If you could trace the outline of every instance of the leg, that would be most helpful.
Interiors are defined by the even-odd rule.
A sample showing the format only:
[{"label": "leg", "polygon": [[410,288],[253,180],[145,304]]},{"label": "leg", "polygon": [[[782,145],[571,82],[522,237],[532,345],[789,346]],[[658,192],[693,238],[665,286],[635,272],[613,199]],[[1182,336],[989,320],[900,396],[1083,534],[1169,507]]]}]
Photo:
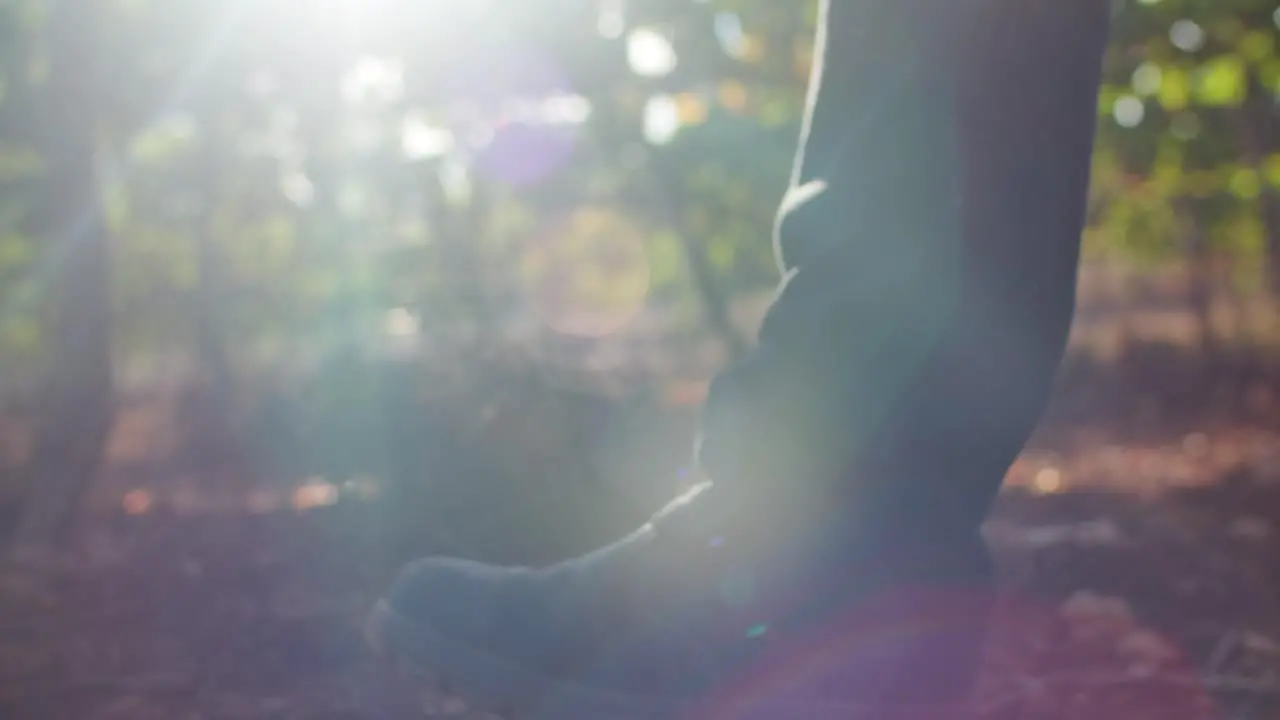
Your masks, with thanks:
[{"label": "leg", "polygon": [[1048,395],[1070,324],[1108,10],[1106,0],[963,0],[946,4],[930,0],[826,1],[802,150],[777,224],[777,251],[786,278],[762,326],[758,353],[716,380],[707,407],[700,457],[713,480],[767,494],[793,492],[797,475],[821,488],[813,504],[829,504],[833,489],[874,514],[867,522],[906,522],[906,532],[940,526],[970,533],[980,523],[1005,471],[1034,426]]},{"label": "leg", "polygon": [[[847,550],[859,582],[891,589],[989,585],[994,575],[979,528],[1008,468],[1030,434],[1048,397],[1070,326],[1108,12],[1106,0],[958,0],[888,0],[857,3],[833,0],[823,3],[824,26],[801,152],[778,220],[776,244],[785,279],[762,327],[757,354],[716,380],[708,404],[699,456],[712,479],[751,495],[762,509],[788,508],[791,517],[771,516],[785,531],[825,516],[854,525],[858,547]],[[868,677],[882,700],[921,699],[921,675],[938,700],[964,692],[978,661],[984,632],[970,617],[956,635],[905,640],[898,678]],[[903,627],[922,626],[933,591],[925,591],[923,612],[901,603]],[[881,616],[872,625],[896,622]]]},{"label": "leg", "polygon": [[[775,247],[784,280],[761,328],[757,352],[716,379],[707,404],[700,451],[703,467],[718,484],[731,485],[776,507],[780,495],[794,505],[797,518],[810,517],[817,506],[829,506],[833,492],[846,493],[853,462],[940,347],[959,302],[963,232],[954,79],[948,71],[951,23],[938,16],[937,7],[958,5],[927,0],[836,0],[822,3],[816,55],[801,148],[776,226]],[[798,497],[793,477],[804,477],[808,497]]]},{"label": "leg", "polygon": [[1065,344],[1073,313],[1080,237],[1083,228],[1102,58],[1110,18],[1107,0],[971,0],[973,11],[955,22],[962,39],[953,48],[958,175],[962,201],[959,299],[941,344],[860,463],[859,471],[886,476],[887,484],[914,477],[921,487],[888,492],[888,508],[894,518],[922,520],[930,526],[964,532],[979,525],[1006,471],[1032,431],[1046,403]]}]

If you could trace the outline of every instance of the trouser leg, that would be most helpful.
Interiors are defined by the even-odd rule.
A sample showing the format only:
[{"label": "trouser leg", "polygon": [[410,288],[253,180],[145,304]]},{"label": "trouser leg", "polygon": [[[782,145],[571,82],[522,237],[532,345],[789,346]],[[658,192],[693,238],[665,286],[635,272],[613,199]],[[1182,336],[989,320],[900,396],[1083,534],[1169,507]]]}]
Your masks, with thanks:
[{"label": "trouser leg", "polygon": [[[754,352],[714,380],[705,413],[699,458],[712,480],[745,498],[746,516],[771,537],[793,537],[833,522],[853,529],[829,560],[816,561],[868,591],[867,604],[850,611],[879,628],[935,628],[891,637],[896,659],[853,683],[851,693],[887,703],[950,702],[969,689],[982,653],[993,573],[989,551],[977,532],[1006,472],[1032,431],[1047,401],[1072,318],[1079,244],[1083,226],[1102,55],[1109,19],[1107,0],[826,0],[802,141],[789,193],[780,209],[775,241],[784,280],[764,320]],[[957,619],[940,610],[939,601],[957,592],[975,599]]]},{"label": "trouser leg", "polygon": [[1071,321],[1101,67],[1109,14],[1106,0],[827,0],[823,4],[814,75],[792,187],[779,213],[775,245],[784,280],[762,326],[756,351],[714,381],[704,420],[699,459],[713,480],[774,501],[780,496],[815,510],[840,504],[869,523],[973,533],[1046,403]]}]

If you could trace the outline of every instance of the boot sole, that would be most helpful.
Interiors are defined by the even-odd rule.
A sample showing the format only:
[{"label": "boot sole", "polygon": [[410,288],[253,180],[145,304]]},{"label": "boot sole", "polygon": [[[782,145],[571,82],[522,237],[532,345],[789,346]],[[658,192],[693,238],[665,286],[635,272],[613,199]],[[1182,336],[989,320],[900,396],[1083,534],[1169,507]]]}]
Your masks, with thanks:
[{"label": "boot sole", "polygon": [[449,639],[433,629],[409,619],[383,601],[377,603],[367,618],[364,629],[365,638],[375,655],[388,662],[426,696],[420,717],[497,718],[504,720],[788,720],[799,717],[808,720],[973,720],[972,710],[964,704],[888,706],[858,705],[794,697],[784,702],[766,701],[767,707],[716,709],[717,704],[683,699],[657,699],[613,693],[547,676]]},{"label": "boot sole", "polygon": [[687,703],[683,701],[661,700],[612,693],[552,678],[446,638],[432,628],[408,619],[384,601],[379,601],[370,613],[364,627],[365,638],[374,653],[407,675],[433,699],[424,710],[428,717],[498,717],[507,720],[588,720],[610,718],[644,720],[669,720],[686,717]]}]

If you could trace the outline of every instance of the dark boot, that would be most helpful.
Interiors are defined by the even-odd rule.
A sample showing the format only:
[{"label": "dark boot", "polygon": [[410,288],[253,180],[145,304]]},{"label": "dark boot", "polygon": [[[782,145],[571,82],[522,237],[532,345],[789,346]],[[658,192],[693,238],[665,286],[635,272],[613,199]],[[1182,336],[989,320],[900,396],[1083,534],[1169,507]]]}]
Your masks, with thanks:
[{"label": "dark boot", "polygon": [[407,568],[371,616],[366,630],[373,645],[478,710],[518,710],[519,718],[848,717],[854,709],[891,703],[938,704],[961,699],[978,664],[989,571],[977,536],[954,542],[880,547],[839,524],[764,538],[755,535],[752,525],[733,522],[727,501],[711,485],[702,485],[668,507],[633,535],[590,554],[541,569],[497,567],[449,558],[424,559]]}]

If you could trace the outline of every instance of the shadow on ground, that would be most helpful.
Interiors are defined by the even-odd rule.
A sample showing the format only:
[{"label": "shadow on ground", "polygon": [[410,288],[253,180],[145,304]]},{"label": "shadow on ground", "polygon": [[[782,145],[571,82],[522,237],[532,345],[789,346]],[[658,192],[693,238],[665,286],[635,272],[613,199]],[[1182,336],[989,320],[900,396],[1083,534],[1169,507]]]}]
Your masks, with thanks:
[{"label": "shadow on ground", "polygon": [[[20,720],[172,720],[176,718],[295,718],[307,720],[378,717],[381,692],[359,640],[358,619],[399,562],[412,553],[431,551],[428,539],[418,542],[382,535],[374,508],[341,505],[316,512],[181,518],[150,514],[92,534],[95,551],[59,569],[5,571],[0,581],[0,715]],[[1005,587],[1023,606],[1040,608],[1038,614],[1007,613],[992,654],[980,702],[985,718],[1079,718],[1090,703],[1100,704],[1104,718],[1269,718],[1280,712],[1280,538],[1280,488],[1255,472],[1240,471],[1218,484],[1148,496],[1093,490],[1038,495],[1023,489],[1007,490],[987,529],[1001,560]]]}]

